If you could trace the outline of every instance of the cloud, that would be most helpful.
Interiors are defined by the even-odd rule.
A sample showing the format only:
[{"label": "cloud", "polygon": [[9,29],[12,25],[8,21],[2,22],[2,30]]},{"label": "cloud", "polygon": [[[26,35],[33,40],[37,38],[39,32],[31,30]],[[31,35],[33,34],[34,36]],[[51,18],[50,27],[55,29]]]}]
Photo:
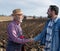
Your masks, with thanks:
[{"label": "cloud", "polygon": [[59,0],[55,1],[56,0],[45,0],[47,1],[41,0],[7,0],[3,1],[5,0],[0,0],[0,7],[1,5],[0,10],[0,14],[1,12],[5,14],[5,11],[7,15],[10,14],[11,14],[12,10],[16,8],[21,8],[23,11],[25,15],[35,15],[42,16],[40,15],[45,16],[46,16],[47,8],[48,10],[49,5],[60,5]]},{"label": "cloud", "polygon": [[0,0],[1,3],[3,1],[1,0]]}]

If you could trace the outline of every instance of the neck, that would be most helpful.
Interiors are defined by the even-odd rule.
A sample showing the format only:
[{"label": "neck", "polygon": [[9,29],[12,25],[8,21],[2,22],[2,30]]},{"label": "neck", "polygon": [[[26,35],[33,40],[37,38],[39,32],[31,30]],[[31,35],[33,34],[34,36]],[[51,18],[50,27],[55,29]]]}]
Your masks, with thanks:
[{"label": "neck", "polygon": [[14,20],[18,26],[20,23],[20,22],[16,20]]},{"label": "neck", "polygon": [[58,15],[54,15],[50,18],[53,20],[58,17],[56,16]]},{"label": "neck", "polygon": [[19,25],[21,23],[18,21],[16,21],[17,25]]}]

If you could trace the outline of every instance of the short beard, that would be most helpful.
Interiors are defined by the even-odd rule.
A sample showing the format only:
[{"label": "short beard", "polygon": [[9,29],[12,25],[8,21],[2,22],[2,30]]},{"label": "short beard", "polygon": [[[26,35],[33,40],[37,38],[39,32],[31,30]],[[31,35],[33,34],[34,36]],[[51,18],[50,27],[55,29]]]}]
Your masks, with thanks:
[{"label": "short beard", "polygon": [[15,20],[21,23],[22,23],[22,20],[24,20],[19,18],[19,17],[14,17],[14,21]]},{"label": "short beard", "polygon": [[50,20],[51,16],[50,15],[47,16]]},{"label": "short beard", "polygon": [[21,19],[18,21],[22,23],[22,20],[24,19]]}]

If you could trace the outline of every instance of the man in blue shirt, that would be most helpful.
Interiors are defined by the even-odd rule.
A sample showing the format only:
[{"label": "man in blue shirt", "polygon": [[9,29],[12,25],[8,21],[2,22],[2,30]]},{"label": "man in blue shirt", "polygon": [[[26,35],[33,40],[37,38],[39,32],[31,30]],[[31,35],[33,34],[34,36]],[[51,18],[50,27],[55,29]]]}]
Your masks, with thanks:
[{"label": "man in blue shirt", "polygon": [[44,51],[60,51],[60,20],[58,16],[59,8],[55,5],[50,5],[50,6],[47,13],[48,15],[49,20],[46,22],[44,29],[40,34],[32,39],[32,41],[41,41],[41,43],[45,45]]}]

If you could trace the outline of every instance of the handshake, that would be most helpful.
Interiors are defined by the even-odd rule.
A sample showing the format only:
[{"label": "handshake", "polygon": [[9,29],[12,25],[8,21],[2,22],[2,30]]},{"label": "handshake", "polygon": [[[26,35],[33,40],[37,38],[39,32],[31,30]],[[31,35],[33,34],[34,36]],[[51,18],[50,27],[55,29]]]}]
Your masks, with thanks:
[{"label": "handshake", "polygon": [[33,43],[35,41],[33,40],[35,39],[31,38],[30,37],[29,42]]},{"label": "handshake", "polygon": [[29,42],[32,43],[34,42],[33,38],[25,39],[25,37],[26,36],[22,35],[18,38],[23,39],[24,39]]}]

